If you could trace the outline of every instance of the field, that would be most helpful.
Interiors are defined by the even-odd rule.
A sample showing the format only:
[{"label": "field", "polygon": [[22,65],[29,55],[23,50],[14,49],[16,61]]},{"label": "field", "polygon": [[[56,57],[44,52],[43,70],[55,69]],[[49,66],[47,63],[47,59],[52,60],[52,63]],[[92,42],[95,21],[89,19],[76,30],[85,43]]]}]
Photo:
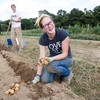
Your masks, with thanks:
[{"label": "field", "polygon": [[[54,82],[49,84],[44,84],[40,82],[39,83],[35,85],[31,83],[31,81],[33,78],[36,72],[37,66],[38,57],[39,57],[38,37],[27,36],[23,36],[23,39],[27,41],[27,45],[24,48],[22,52],[13,52],[12,47],[4,47],[2,51],[2,54],[0,54],[0,62],[1,66],[0,73],[0,100],[100,100],[100,41],[84,40],[70,39],[70,43],[72,51],[73,57],[73,64],[71,67],[72,72],[73,70],[74,76],[70,85],[71,86],[67,86],[65,82],[59,83],[58,81],[54,80]],[[5,92],[9,87],[10,84],[14,82],[17,82],[21,84],[20,89],[21,90],[16,91],[14,95],[6,95]],[[4,36],[1,36],[2,40],[1,47],[4,40]],[[7,46],[6,43],[5,46]],[[48,55],[48,50],[47,53]]]}]

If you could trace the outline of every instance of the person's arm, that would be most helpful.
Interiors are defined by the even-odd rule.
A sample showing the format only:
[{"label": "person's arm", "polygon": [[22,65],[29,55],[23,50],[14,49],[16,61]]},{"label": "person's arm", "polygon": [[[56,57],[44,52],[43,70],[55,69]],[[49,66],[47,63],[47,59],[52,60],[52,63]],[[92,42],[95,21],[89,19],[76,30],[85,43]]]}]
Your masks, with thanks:
[{"label": "person's arm", "polygon": [[21,22],[21,17],[16,20],[12,19],[11,20],[11,21],[16,22]]},{"label": "person's arm", "polygon": [[58,60],[63,59],[68,56],[68,52],[69,42],[69,37],[66,37],[62,42],[62,53],[56,56],[52,57],[53,60]]},{"label": "person's arm", "polygon": [[[37,83],[41,80],[40,79],[42,72],[43,66],[39,66],[38,64],[37,68],[37,72],[36,75],[32,81],[35,85]],[[44,58],[46,53],[45,50],[46,52],[46,47],[44,46],[39,45],[40,49],[40,58],[38,59]]]},{"label": "person's arm", "polygon": [[[46,54],[46,47],[44,46],[39,45],[40,51],[40,58],[38,59],[44,58]],[[38,64],[37,73],[39,75],[41,75],[43,67],[44,66],[39,66]]]},{"label": "person's arm", "polygon": [[11,18],[9,24],[12,24],[12,22],[21,22],[21,18],[21,17],[17,19],[19,20],[15,20]]},{"label": "person's arm", "polygon": [[10,19],[9,23],[11,26],[12,23],[12,19]]}]

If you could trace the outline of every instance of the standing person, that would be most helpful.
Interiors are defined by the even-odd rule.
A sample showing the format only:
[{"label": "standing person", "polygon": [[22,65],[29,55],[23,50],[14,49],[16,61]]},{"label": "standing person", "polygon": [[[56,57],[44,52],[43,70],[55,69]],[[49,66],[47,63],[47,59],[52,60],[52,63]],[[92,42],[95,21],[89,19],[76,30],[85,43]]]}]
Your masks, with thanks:
[{"label": "standing person", "polygon": [[38,18],[37,17],[36,23],[44,33],[43,34],[40,38],[39,41],[40,55],[40,59],[46,57],[46,46],[48,47],[50,54],[48,58],[50,63],[45,66],[38,65],[37,71],[36,75],[32,81],[32,82],[36,84],[38,82],[41,80],[44,83],[51,83],[54,79],[55,75],[60,75],[63,81],[64,81],[68,84],[70,84],[71,78],[72,80],[73,75],[72,71],[69,70],[69,68],[72,64],[72,58],[71,49],[69,43],[69,36],[68,32],[65,31],[67,30],[56,28],[55,29],[55,25],[52,19],[49,15],[43,14]]},{"label": "standing person", "polygon": [[9,24],[11,24],[11,37],[14,48],[14,50],[21,51],[22,51],[22,37],[21,24],[21,18],[20,14],[16,11],[16,7],[13,3],[11,6],[12,11],[13,11],[10,17],[10,21]]}]

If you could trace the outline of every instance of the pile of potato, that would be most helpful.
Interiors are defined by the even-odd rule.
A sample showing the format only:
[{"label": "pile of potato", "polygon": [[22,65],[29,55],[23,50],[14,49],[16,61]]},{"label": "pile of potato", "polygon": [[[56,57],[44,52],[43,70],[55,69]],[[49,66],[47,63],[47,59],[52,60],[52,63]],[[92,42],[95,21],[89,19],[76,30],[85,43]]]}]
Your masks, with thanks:
[{"label": "pile of potato", "polygon": [[20,84],[16,83],[12,83],[10,86],[10,90],[9,88],[5,93],[8,95],[9,94],[13,95],[15,92],[16,91],[18,91],[20,87]]},{"label": "pile of potato", "polygon": [[44,57],[44,58],[39,59],[38,65],[40,66],[44,66],[48,64],[49,62],[49,58],[48,57]]}]

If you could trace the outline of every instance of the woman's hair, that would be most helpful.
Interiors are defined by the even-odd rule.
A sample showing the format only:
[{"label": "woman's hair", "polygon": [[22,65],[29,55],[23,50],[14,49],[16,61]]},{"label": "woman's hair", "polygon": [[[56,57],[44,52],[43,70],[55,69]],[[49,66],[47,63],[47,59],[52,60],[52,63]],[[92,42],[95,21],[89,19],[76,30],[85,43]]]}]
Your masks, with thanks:
[{"label": "woman's hair", "polygon": [[38,27],[43,28],[42,23],[41,25],[41,21],[42,21],[44,17],[48,17],[52,20],[51,16],[50,16],[46,14],[41,14],[36,20],[36,21],[35,25],[40,26]]}]

